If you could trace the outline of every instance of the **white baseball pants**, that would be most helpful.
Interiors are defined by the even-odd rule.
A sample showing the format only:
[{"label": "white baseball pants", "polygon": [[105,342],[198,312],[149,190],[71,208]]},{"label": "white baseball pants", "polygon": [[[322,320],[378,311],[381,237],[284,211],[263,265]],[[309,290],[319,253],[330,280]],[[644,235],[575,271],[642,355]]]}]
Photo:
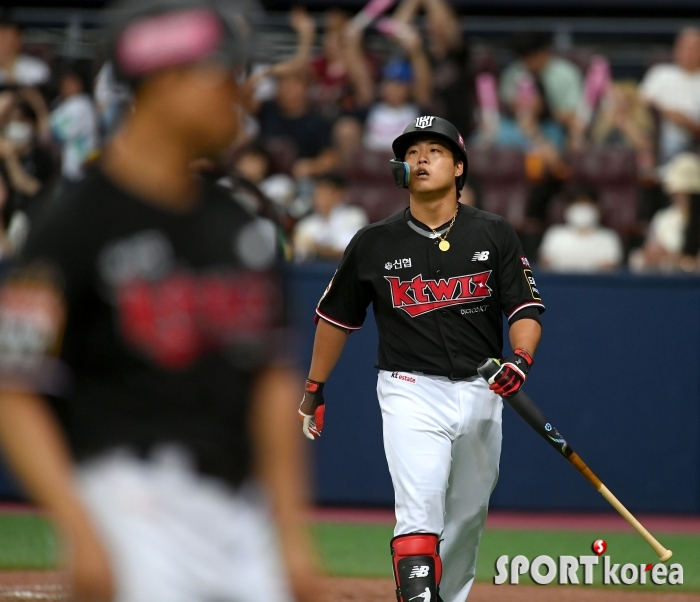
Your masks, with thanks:
[{"label": "white baseball pants", "polygon": [[465,602],[474,580],[478,547],[486,518],[489,498],[498,478],[502,433],[502,399],[488,389],[488,384],[482,379],[471,381],[451,381],[447,378],[410,373],[379,371],[377,390],[383,421],[384,447],[395,492],[396,535],[418,532],[436,533],[442,539],[441,548],[443,574],[440,586],[440,595],[445,602]]},{"label": "white baseball pants", "polygon": [[78,468],[78,476],[82,497],[103,537],[110,555],[117,590],[114,602],[291,602],[272,524],[264,498],[256,487],[236,492],[218,480],[198,474],[190,468],[186,456],[176,449],[168,447],[151,460],[144,460],[125,453],[115,452]]}]

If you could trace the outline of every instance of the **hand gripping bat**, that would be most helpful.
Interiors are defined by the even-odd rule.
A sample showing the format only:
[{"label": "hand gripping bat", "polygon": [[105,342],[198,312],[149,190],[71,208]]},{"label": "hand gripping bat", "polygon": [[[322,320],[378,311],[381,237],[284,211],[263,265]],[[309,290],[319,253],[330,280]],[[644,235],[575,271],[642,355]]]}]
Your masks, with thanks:
[{"label": "hand gripping bat", "polygon": [[[635,529],[642,536],[658,555],[661,561],[665,562],[671,558],[672,552],[659,543],[649,532],[622,504],[607,488],[570,446],[560,433],[548,420],[537,406],[521,389],[511,397],[503,397],[504,401],[510,405],[521,418],[569,461],[591,484]],[[488,381],[501,368],[497,359],[486,359],[477,369],[480,376]]]}]

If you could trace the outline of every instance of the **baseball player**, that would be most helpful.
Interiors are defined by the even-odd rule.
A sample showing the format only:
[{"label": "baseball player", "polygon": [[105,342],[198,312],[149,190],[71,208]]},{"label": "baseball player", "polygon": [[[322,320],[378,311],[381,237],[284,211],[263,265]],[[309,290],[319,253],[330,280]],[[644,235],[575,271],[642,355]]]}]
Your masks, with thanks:
[{"label": "baseball player", "polygon": [[197,178],[189,168],[193,157],[215,156],[227,147],[239,130],[238,71],[243,36],[210,1],[153,2],[134,0],[115,36],[113,63],[134,88],[135,104],[94,173],[66,197],[58,200],[29,238],[21,258],[0,290],[0,439],[6,456],[31,497],[51,514],[64,538],[75,600],[95,602],[285,602],[310,600],[315,596],[303,525],[303,481],[295,416],[296,373],[284,352],[283,287],[276,269],[277,251],[274,226],[247,213],[225,190]]},{"label": "baseball player", "polygon": [[[467,157],[462,137],[452,124],[436,116],[417,117],[392,144],[396,159],[390,163],[398,185],[409,189],[409,208],[359,231],[348,246],[339,266],[317,309],[317,327],[311,365],[300,412],[307,438],[320,437],[324,420],[324,385],[341,354],[348,334],[362,326],[368,305],[372,304],[379,334],[378,380],[377,392],[383,418],[384,447],[395,492],[396,527],[391,546],[398,601],[405,602],[419,598],[448,602],[465,602],[475,577],[477,550],[486,517],[490,493],[497,482],[501,443],[502,396],[514,395],[526,380],[541,333],[539,315],[544,308],[529,265],[511,225],[500,217],[457,203],[467,173]],[[476,367],[487,357],[501,357],[503,341],[502,313],[507,317],[513,354],[501,360],[501,368],[489,384],[477,377]]]}]

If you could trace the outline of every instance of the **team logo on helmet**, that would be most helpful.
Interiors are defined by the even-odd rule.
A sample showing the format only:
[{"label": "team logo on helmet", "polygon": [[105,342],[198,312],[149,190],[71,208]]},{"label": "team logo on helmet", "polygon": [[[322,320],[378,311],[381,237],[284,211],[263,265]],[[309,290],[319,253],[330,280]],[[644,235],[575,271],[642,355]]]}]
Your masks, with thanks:
[{"label": "team logo on helmet", "polygon": [[427,128],[432,127],[435,116],[423,116],[416,119],[415,127],[418,128],[423,129]]},{"label": "team logo on helmet", "polygon": [[458,132],[458,140],[459,144],[463,149],[465,145],[465,144],[462,136]]}]

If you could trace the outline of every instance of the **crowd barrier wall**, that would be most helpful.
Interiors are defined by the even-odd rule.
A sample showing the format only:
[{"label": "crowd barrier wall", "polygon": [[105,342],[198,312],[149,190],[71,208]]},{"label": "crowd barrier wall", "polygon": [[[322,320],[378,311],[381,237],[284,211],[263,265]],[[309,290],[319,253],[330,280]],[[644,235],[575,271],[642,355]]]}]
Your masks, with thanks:
[{"label": "crowd barrier wall", "polygon": [[[543,335],[525,390],[604,483],[633,511],[684,513],[700,512],[700,279],[696,277],[612,275],[598,276],[538,274],[536,279],[548,310],[542,315]],[[345,351],[326,388],[326,425],[321,439],[313,443],[316,473],[316,500],[325,504],[392,505],[393,491],[382,447],[381,418],[375,394],[377,339],[371,310],[364,327],[351,335]],[[609,505],[571,465],[536,434],[507,406],[503,413],[503,443],[500,477],[490,502],[494,508],[552,510],[609,510]],[[293,290],[297,291],[296,312],[302,332],[304,366],[308,366],[314,331],[312,320],[314,308],[334,272],[329,266],[309,265],[292,270]]]},{"label": "crowd barrier wall", "polygon": [[[525,389],[589,466],[631,511],[700,513],[700,277],[639,277],[626,274],[603,276],[573,276],[538,274],[537,280],[548,310],[542,317],[543,338]],[[326,388],[327,412],[323,438],[309,444],[314,460],[315,499],[321,504],[376,506],[391,506],[393,491],[383,451],[381,417],[375,393],[377,337],[371,310],[364,327],[351,335],[344,353]],[[504,408],[502,457],[499,482],[491,497],[491,508],[559,510],[609,510],[609,506],[577,472],[509,408]],[[293,320],[299,326],[299,356],[305,369],[309,365],[314,333],[314,308],[333,275],[333,266],[318,264],[289,268]],[[0,498],[17,497],[17,490],[7,472],[0,469]]]}]

